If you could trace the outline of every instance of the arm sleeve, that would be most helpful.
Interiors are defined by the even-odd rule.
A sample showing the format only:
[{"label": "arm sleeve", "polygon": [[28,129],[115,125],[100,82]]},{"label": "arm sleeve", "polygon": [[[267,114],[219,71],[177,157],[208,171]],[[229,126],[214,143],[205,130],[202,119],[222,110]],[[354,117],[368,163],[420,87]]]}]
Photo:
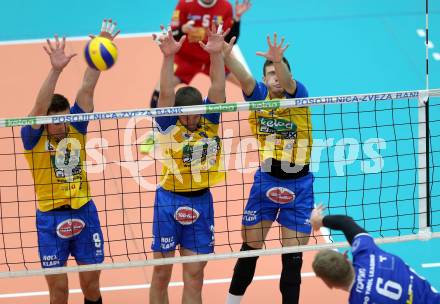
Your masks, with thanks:
[{"label": "arm sleeve", "polygon": [[183,1],[179,1],[173,13],[173,14],[171,22],[171,27],[173,34],[174,38],[178,41],[184,34],[182,31],[182,26],[187,20],[186,15],[184,12],[184,3],[181,2]]},{"label": "arm sleeve", "polygon": [[[71,125],[82,134],[84,135],[87,133],[88,121],[82,121],[80,122],[71,122]],[[79,106],[77,102],[75,102],[74,106],[70,109],[70,113],[73,114],[82,114],[86,112]]]},{"label": "arm sleeve", "polygon": [[36,145],[41,137],[42,133],[43,133],[44,127],[42,124],[39,129],[35,129],[31,127],[33,126],[27,125],[27,126],[23,126],[21,129],[21,136],[22,140],[25,150],[32,150]]},{"label": "arm sleeve", "polygon": [[225,42],[229,42],[232,37],[236,36],[237,40],[238,38],[240,26],[240,22],[234,22],[233,15],[233,9],[231,4],[227,2],[228,7],[227,12],[224,17],[223,24],[224,22],[224,30],[229,29],[231,29],[230,33],[225,37]]},{"label": "arm sleeve", "polygon": [[295,80],[296,84],[296,90],[294,94],[292,95],[287,93],[285,94],[286,98],[305,98],[309,96],[309,94],[307,88],[299,81]]},{"label": "arm sleeve", "polygon": [[256,82],[255,88],[250,96],[247,96],[243,91],[243,95],[246,101],[255,101],[264,100],[267,96],[268,90],[265,84],[261,82]]},{"label": "arm sleeve", "polygon": [[359,234],[367,232],[363,228],[356,224],[354,220],[351,217],[343,215],[328,215],[323,218],[323,225],[328,228],[335,230],[341,230],[344,234],[348,242],[351,244],[353,243],[353,239]]},{"label": "arm sleeve", "polygon": [[231,39],[235,36],[236,38],[236,44],[239,38],[240,32],[240,21],[236,22],[237,21],[233,21],[230,32],[225,37],[225,41],[229,43]]},{"label": "arm sleeve", "polygon": [[[206,113],[208,114],[203,114],[203,117],[208,120],[214,124],[219,124],[220,120],[221,113]],[[206,97],[204,101],[204,104],[216,104],[212,102]]]},{"label": "arm sleeve", "polygon": [[155,117],[155,122],[158,129],[160,133],[166,134],[167,133],[171,130],[170,126],[175,126],[177,122],[178,118],[177,116],[157,116],[159,117]]}]

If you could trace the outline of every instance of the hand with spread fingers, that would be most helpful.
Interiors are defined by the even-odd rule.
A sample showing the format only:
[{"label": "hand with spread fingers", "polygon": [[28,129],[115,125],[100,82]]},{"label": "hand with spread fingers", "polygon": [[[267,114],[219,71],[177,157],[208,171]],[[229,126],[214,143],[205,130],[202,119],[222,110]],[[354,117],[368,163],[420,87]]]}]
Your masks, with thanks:
[{"label": "hand with spread fingers", "polygon": [[186,36],[182,36],[179,41],[175,40],[171,30],[171,28],[166,29],[162,24],[161,26],[162,34],[160,35],[153,34],[153,39],[159,46],[164,56],[167,57],[172,56],[178,52],[182,46],[182,45],[186,38]]},{"label": "hand with spread fingers", "polygon": [[[109,19],[104,19],[102,23],[100,34],[97,36],[102,37],[109,39],[113,41],[117,36],[120,32],[120,30],[118,30],[116,31],[117,22],[113,20],[111,18]],[[93,39],[93,38],[97,37],[94,35],[89,35],[89,37]]]},{"label": "hand with spread fingers", "polygon": [[310,219],[310,223],[312,226],[314,230],[319,230],[323,225],[323,216],[324,218],[323,212],[325,209],[326,208],[322,205],[318,205],[312,212]]},{"label": "hand with spread fingers", "polygon": [[63,70],[68,64],[73,57],[78,54],[75,53],[68,55],[65,54],[65,50],[66,38],[63,36],[60,42],[58,35],[55,35],[54,38],[55,42],[54,43],[47,39],[47,46],[43,46],[44,49],[49,56],[53,69],[59,71]]},{"label": "hand with spread fingers", "polygon": [[267,37],[267,41],[269,48],[270,49],[266,52],[257,52],[256,55],[264,57],[269,60],[275,63],[277,63],[281,62],[284,55],[284,53],[289,46],[289,43],[284,46],[284,37],[282,37],[280,42],[278,45],[277,38],[277,33],[274,33],[274,40],[272,45],[272,43],[269,34]]},{"label": "hand with spread fingers", "polygon": [[252,6],[250,0],[244,0],[244,1],[240,3],[239,0],[236,0],[235,3],[235,20],[239,21],[242,15],[248,11],[251,7]]},{"label": "hand with spread fingers", "polygon": [[[229,33],[230,29],[229,29],[224,32],[223,32],[222,28],[222,24],[220,24],[217,29],[217,27],[213,22],[211,30],[207,29],[207,34],[208,40],[206,44],[204,44],[201,40],[199,43],[202,48],[207,52],[210,54],[213,54],[222,52],[224,47],[224,42],[225,36]],[[234,37],[230,43],[235,41]]]}]

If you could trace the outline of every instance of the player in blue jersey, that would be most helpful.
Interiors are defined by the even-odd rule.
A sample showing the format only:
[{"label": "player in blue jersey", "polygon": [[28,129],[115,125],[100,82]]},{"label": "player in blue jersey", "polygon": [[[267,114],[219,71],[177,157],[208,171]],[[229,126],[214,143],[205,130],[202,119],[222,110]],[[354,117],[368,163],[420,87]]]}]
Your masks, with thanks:
[{"label": "player in blue jersey", "polygon": [[440,304],[440,294],[424,279],[419,276],[399,257],[381,250],[374,242],[373,237],[367,233],[364,229],[357,225],[351,217],[343,215],[334,215],[322,216],[324,208],[319,205],[312,213],[310,221],[314,229],[318,229],[323,226],[331,229],[342,230],[352,248],[353,261],[348,260],[347,255],[331,250],[323,250],[316,255],[312,265],[315,273],[330,288],[341,289],[350,292],[349,303],[354,304],[373,303],[382,304]]}]

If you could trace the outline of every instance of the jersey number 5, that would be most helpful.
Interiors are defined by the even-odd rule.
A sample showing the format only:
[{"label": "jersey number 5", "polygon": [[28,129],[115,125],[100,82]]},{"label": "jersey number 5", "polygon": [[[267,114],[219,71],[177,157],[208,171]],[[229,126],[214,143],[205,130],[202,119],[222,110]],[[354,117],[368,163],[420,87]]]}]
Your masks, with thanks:
[{"label": "jersey number 5", "polygon": [[401,298],[402,292],[402,287],[398,283],[391,280],[389,280],[384,283],[384,280],[378,276],[376,284],[376,289],[377,293],[381,295],[394,300],[398,300]]},{"label": "jersey number 5", "polygon": [[203,15],[202,22],[202,27],[206,28],[210,28],[210,17],[212,17],[208,14],[204,14],[206,15]]}]

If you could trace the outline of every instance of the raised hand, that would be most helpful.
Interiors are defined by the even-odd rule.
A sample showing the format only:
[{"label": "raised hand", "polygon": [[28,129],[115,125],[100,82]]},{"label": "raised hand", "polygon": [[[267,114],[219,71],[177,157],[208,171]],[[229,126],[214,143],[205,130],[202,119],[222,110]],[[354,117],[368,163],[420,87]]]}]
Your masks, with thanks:
[{"label": "raised hand", "polygon": [[322,205],[319,205],[312,211],[310,219],[310,223],[312,226],[314,230],[316,230],[320,229],[323,225],[322,221],[324,216],[323,217],[323,212],[325,209],[326,208]]},{"label": "raised hand", "polygon": [[159,46],[162,52],[165,57],[171,56],[175,54],[179,51],[182,46],[182,45],[186,38],[186,35],[182,36],[178,42],[174,39],[171,29],[171,28],[166,29],[162,24],[161,26],[162,34],[160,35],[153,34],[153,38]]},{"label": "raised hand", "polygon": [[266,52],[257,52],[256,55],[264,57],[269,60],[275,63],[277,63],[281,62],[284,55],[285,50],[290,46],[287,44],[283,47],[284,42],[284,38],[283,36],[281,40],[279,45],[277,39],[277,33],[274,33],[274,40],[272,45],[272,43],[269,34],[267,37],[267,41],[269,48],[270,49]]},{"label": "raised hand", "polygon": [[65,42],[66,40],[64,36],[60,42],[58,35],[54,35],[55,43],[53,43],[47,38],[47,46],[42,46],[50,58],[51,64],[54,70],[61,71],[65,68],[72,58],[78,54],[75,53],[68,55],[65,54]]},{"label": "raised hand", "polygon": [[236,0],[235,3],[235,18],[237,21],[240,20],[241,16],[248,11],[251,7],[251,5],[250,0],[245,0],[241,3],[240,4],[239,0]]},{"label": "raised hand", "polygon": [[217,28],[213,21],[211,30],[207,29],[207,34],[208,40],[206,44],[205,44],[201,41],[199,41],[200,46],[207,52],[211,54],[219,53],[223,51],[224,44],[224,40],[225,36],[229,33],[230,29],[226,30],[223,34],[222,25],[221,23]]},{"label": "raised hand", "polygon": [[[120,30],[118,30],[115,32],[117,24],[117,22],[112,20],[111,18],[109,19],[104,19],[102,23],[101,30],[99,36],[102,37],[112,40],[114,40],[116,37],[120,32]],[[95,35],[89,35],[90,38],[95,38]]]},{"label": "raised hand", "polygon": [[236,39],[235,35],[234,38],[233,36],[228,44],[225,40],[224,42],[223,45],[223,51],[224,57],[226,57],[230,55],[231,53],[236,40]]}]

